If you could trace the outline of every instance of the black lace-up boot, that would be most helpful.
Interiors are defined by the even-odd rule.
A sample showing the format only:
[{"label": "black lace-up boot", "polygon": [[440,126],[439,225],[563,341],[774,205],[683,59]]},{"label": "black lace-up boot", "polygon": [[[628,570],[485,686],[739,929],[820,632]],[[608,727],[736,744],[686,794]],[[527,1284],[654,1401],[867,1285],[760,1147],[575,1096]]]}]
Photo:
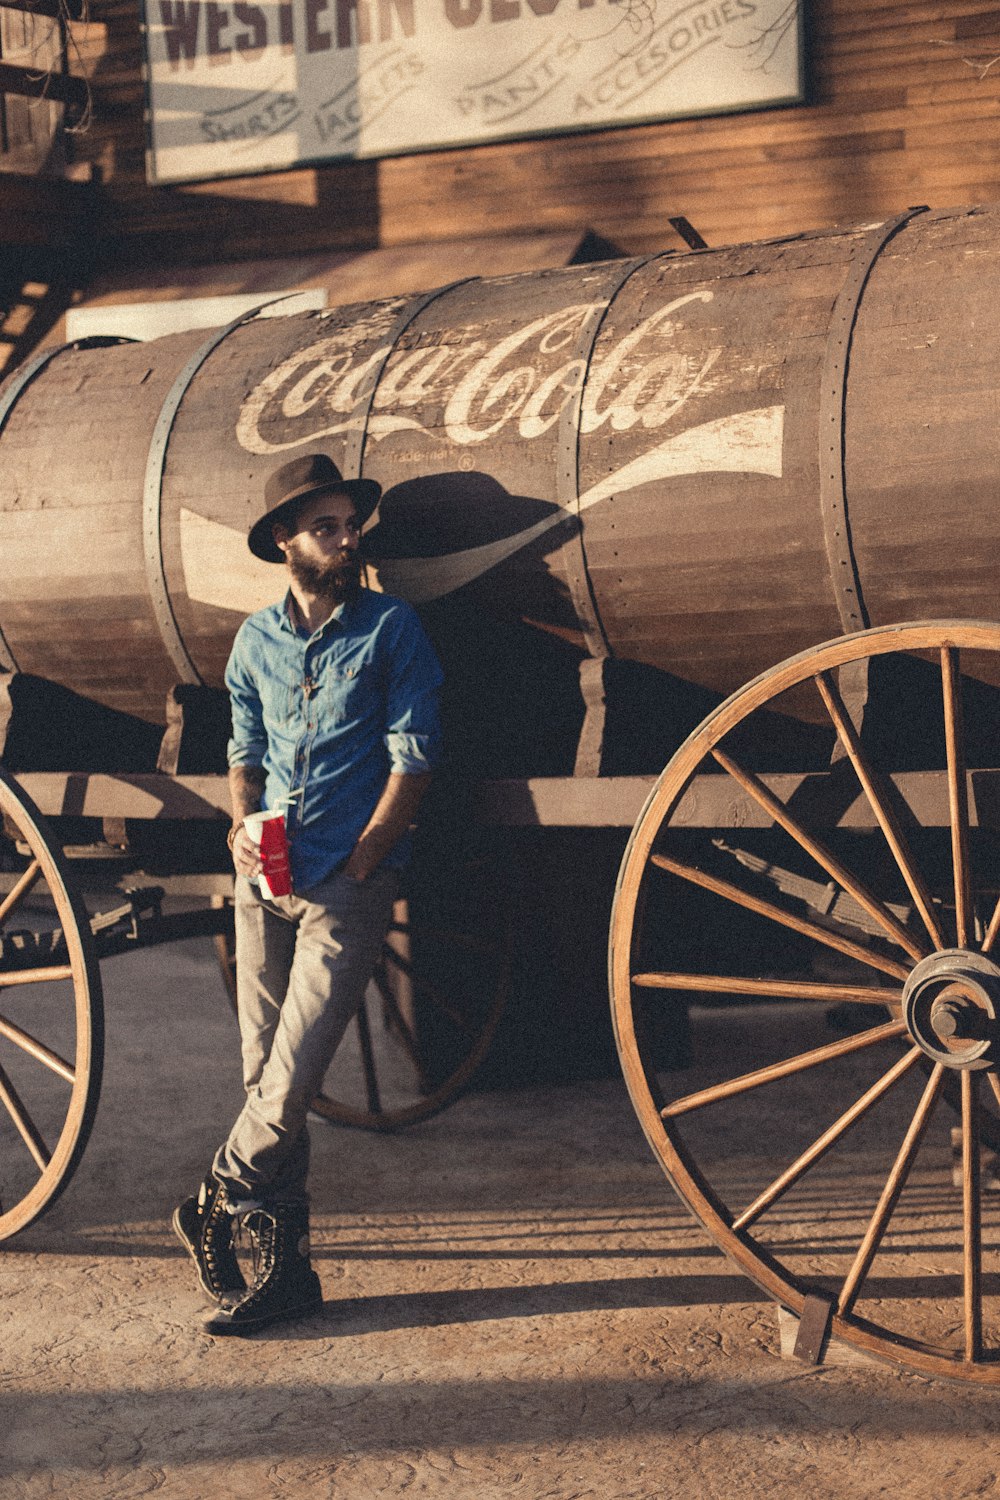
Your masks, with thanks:
[{"label": "black lace-up boot", "polygon": [[215,1334],[241,1335],[255,1332],[272,1323],[306,1316],[320,1309],[323,1299],[319,1279],[310,1264],[308,1207],[305,1203],[253,1209],[243,1217],[243,1229],[249,1234],[254,1260],[254,1278],[246,1293],[236,1301],[220,1307],[205,1323],[205,1331]]},{"label": "black lace-up boot", "polygon": [[225,1190],[212,1176],[204,1178],[197,1195],[186,1199],[173,1211],[172,1224],[175,1233],[194,1260],[201,1286],[213,1301],[223,1304],[241,1297],[246,1291],[246,1283],[238,1265],[232,1242],[233,1221]]}]

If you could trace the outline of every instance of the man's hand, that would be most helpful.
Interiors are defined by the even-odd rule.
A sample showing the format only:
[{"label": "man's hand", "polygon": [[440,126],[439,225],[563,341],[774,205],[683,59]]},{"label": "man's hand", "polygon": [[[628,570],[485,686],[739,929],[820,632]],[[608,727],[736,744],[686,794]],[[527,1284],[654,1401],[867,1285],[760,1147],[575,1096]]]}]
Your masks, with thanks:
[{"label": "man's hand", "polygon": [[350,879],[358,883],[363,883],[381,863],[400,835],[391,832],[387,825],[379,825],[365,830],[359,838],[343,868],[343,873]]},{"label": "man's hand", "polygon": [[249,878],[253,878],[260,874],[263,868],[258,845],[251,840],[245,828],[241,825],[233,836],[232,849],[233,862],[236,872]]},{"label": "man's hand", "polygon": [[253,843],[243,826],[243,820],[251,812],[259,810],[265,779],[263,767],[241,766],[230,767],[228,778],[235,833],[231,834],[230,843],[234,866],[237,873],[252,878],[261,873],[262,867],[258,846]]},{"label": "man's hand", "polygon": [[359,837],[342,870],[346,877],[362,884],[375,870],[413,822],[419,805],[431,779],[429,774],[407,774],[394,772],[390,774],[385,788],[368,824]]}]

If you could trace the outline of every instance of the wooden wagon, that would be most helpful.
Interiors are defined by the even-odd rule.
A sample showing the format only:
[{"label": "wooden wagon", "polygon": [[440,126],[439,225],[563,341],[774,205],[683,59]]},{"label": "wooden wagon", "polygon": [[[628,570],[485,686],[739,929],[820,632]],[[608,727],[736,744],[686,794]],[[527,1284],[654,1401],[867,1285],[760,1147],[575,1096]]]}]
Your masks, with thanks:
[{"label": "wooden wagon", "polygon": [[[385,496],[366,540],[371,582],[417,604],[446,662],[449,759],[379,979],[380,1003],[359,1019],[355,1085],[330,1081],[317,1107],[334,1119],[392,1127],[443,1105],[479,1066],[498,1024],[512,952],[500,892],[517,883],[531,901],[534,861],[550,835],[630,829],[611,916],[610,977],[615,1037],[638,1116],[673,1185],[729,1255],[800,1321],[799,1352],[819,1358],[829,1335],[920,1372],[999,1381],[989,1197],[982,1192],[980,1148],[1000,1145],[997,1069],[1000,899],[996,845],[999,686],[994,442],[1000,381],[998,212],[913,210],[886,223],[777,241],[455,284],[424,295],[287,318],[248,317],[215,332],[45,351],[0,391],[0,525],[5,577],[0,619],[8,699],[0,799],[8,838],[2,900],[0,1236],[37,1219],[71,1178],[94,1115],[100,1076],[100,955],[197,930],[228,940],[223,664],[240,618],[275,595],[275,572],[245,549],[267,472],[287,455],[322,446],[346,472],[378,478]],[[896,1227],[915,1163],[941,1118],[960,1134],[954,1229],[928,1273],[945,1314],[931,1337],[870,1285],[876,1253],[907,1256]],[[808,1184],[835,1160],[849,1185],[857,1138],[885,1154],[858,1242],[824,1256],[827,1207],[810,1226]],[[814,1085],[786,1171],[757,1180],[783,1113],[765,1102],[806,1079]],[[613,896],[603,861],[579,843],[566,884],[594,886],[594,902],[564,916],[568,944],[586,952],[586,925]],[[727,1043],[699,1056],[699,1015],[729,1003],[724,1031],[761,1027],[758,1051]],[[384,1084],[385,1036],[406,1061],[409,1085]],[[685,1086],[688,1002],[702,1083]],[[791,1244],[778,1208],[805,1191]]]}]

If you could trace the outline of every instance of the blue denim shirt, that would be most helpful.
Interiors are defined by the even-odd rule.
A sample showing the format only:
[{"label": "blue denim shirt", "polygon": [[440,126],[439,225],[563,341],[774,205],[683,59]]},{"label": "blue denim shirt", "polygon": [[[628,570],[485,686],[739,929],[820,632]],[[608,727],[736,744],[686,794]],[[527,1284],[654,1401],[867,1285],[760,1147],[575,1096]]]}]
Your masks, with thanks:
[{"label": "blue denim shirt", "polygon": [[[225,676],[232,703],[233,734],[228,747],[229,766],[260,766],[266,773],[263,807],[282,807],[286,798],[292,877],[296,891],[308,890],[347,858],[382,794],[390,772],[425,773],[437,762],[440,738],[437,696],[443,673],[412,606],[397,598],[362,588],[355,598],[337,607],[314,635],[294,625],[288,609],[289,597],[250,616],[237,633]],[[402,865],[407,857],[406,838],[390,853],[385,863]]]}]

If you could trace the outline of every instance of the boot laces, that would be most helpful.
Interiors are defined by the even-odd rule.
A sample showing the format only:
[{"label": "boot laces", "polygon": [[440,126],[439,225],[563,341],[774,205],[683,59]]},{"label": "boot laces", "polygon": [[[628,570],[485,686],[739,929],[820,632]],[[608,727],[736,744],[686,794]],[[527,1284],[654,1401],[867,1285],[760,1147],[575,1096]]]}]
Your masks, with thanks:
[{"label": "boot laces", "polygon": [[218,1270],[220,1254],[229,1249],[231,1242],[229,1216],[221,1199],[221,1194],[217,1191],[209,1197],[206,1193],[205,1201],[199,1203],[199,1210],[204,1219],[202,1235],[202,1247],[205,1260],[212,1272]]},{"label": "boot laces", "polygon": [[280,1220],[265,1209],[256,1207],[234,1217],[234,1243],[241,1249],[249,1249],[252,1275],[251,1291],[257,1289],[268,1277],[276,1262]]}]

